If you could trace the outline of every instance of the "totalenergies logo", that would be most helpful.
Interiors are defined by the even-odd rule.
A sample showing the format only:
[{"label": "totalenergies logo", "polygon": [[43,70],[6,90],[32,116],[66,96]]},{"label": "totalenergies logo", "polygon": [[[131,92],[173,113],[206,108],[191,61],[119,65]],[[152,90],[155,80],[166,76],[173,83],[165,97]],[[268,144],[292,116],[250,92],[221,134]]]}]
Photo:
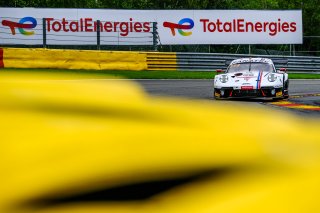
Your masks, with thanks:
[{"label": "totalenergies logo", "polygon": [[33,35],[34,33],[34,31],[27,31],[24,29],[32,29],[36,27],[37,26],[37,22],[35,18],[31,17],[25,17],[21,19],[20,20],[19,22],[15,22],[7,20],[3,20],[2,23],[3,26],[7,26],[10,28],[12,35],[15,35],[16,33],[15,29],[17,28],[21,34],[28,36]]},{"label": "totalenergies logo", "polygon": [[194,26],[194,21],[192,19],[188,18],[182,18],[178,23],[178,24],[170,22],[165,22],[164,21],[163,26],[171,29],[171,32],[174,37],[175,35],[175,29],[178,29],[179,34],[183,36],[189,36],[193,33],[191,32],[186,32],[182,30],[189,30],[193,28]]}]

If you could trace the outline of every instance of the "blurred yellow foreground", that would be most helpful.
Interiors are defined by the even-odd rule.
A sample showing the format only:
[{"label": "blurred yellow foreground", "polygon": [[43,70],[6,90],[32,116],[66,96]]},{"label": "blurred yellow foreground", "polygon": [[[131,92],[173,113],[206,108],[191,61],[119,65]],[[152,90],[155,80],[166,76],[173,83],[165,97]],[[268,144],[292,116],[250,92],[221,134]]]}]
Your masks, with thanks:
[{"label": "blurred yellow foreground", "polygon": [[[319,196],[320,186],[320,120],[304,120],[274,111],[253,108],[224,106],[223,102],[215,103],[149,97],[136,85],[128,81],[109,80],[105,81],[73,81],[67,76],[41,76],[1,73],[0,78],[0,190],[0,212],[37,213],[85,212],[92,213],[102,212],[123,213],[164,213],[269,212],[320,212]],[[161,188],[163,183],[175,180],[189,180],[177,182],[170,188],[143,198],[136,199],[135,195],[152,190],[147,183],[154,183]],[[101,194],[99,199],[80,199],[81,195],[93,193],[104,189],[109,193],[105,200]],[[127,199],[115,199],[116,195],[127,197],[126,186],[138,185]]]}]

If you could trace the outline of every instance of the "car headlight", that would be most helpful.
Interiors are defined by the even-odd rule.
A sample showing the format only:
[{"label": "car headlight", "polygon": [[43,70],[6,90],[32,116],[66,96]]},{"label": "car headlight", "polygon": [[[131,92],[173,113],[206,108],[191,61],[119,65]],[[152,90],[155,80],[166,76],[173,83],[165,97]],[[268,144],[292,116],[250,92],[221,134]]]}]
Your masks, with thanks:
[{"label": "car headlight", "polygon": [[219,78],[219,79],[222,83],[226,83],[228,80],[228,76],[226,75],[221,75]]},{"label": "car headlight", "polygon": [[273,82],[276,81],[277,77],[275,74],[269,74],[268,79],[269,82]]}]

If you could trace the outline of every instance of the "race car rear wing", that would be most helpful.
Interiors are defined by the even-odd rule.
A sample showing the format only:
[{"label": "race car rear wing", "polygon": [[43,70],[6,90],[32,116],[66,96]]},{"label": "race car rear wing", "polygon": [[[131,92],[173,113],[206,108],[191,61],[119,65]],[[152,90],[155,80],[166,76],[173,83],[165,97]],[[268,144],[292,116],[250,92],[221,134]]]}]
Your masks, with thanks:
[{"label": "race car rear wing", "polygon": [[[288,59],[272,59],[273,63],[276,65],[287,65],[288,63]],[[228,66],[229,66],[234,59],[226,59],[225,61],[225,65]]]}]

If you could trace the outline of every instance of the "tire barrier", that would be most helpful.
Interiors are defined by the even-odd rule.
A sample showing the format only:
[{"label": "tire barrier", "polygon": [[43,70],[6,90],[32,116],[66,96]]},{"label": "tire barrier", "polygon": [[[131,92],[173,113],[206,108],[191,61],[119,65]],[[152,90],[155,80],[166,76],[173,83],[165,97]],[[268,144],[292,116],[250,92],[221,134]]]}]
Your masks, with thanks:
[{"label": "tire barrier", "polygon": [[176,53],[155,52],[154,52],[147,52],[147,60],[148,70],[170,70],[174,71],[177,70],[178,65],[177,64],[177,58]]},{"label": "tire barrier", "polygon": [[[15,68],[46,68],[69,69],[107,70],[147,70],[198,71],[214,71],[217,69],[227,69],[226,62],[237,58],[248,57],[264,57],[276,60],[288,61],[288,64],[275,64],[276,68],[285,67],[290,72],[320,72],[320,57],[285,56],[255,55],[208,53],[156,52],[142,52],[120,51],[101,51],[75,50],[37,49],[11,48],[0,48],[0,67]],[[1,61],[1,52],[3,56]]]},{"label": "tire barrier", "polygon": [[68,50],[48,49],[34,48],[36,49],[20,48],[3,48],[0,52],[3,51],[3,64],[5,68],[44,68],[67,69],[75,69],[98,70],[130,70],[134,71],[145,70],[147,69],[147,65],[146,61],[147,57],[145,53],[122,51],[100,51],[78,50]]},{"label": "tire barrier", "polygon": [[0,115],[1,119],[0,162],[1,175],[0,180],[0,212],[29,213],[53,213],[77,212],[157,213],[168,212],[174,213],[243,212],[320,212],[319,198],[320,182],[320,120],[302,118],[276,111],[239,105],[235,106],[194,100],[179,100],[147,97],[137,85],[128,81],[71,81],[65,81],[70,75],[59,75],[60,81],[54,76],[35,76],[25,73],[16,73],[0,72]]}]

